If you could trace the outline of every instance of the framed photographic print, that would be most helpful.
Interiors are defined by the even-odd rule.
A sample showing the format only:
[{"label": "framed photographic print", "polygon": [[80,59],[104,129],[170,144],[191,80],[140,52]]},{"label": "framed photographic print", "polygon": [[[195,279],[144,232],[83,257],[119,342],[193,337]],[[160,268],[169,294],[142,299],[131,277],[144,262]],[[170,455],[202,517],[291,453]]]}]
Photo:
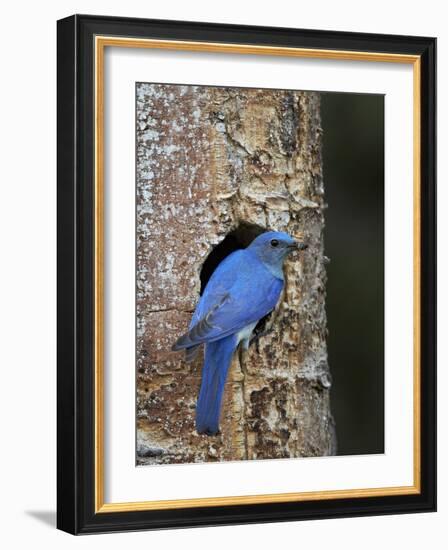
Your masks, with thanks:
[{"label": "framed photographic print", "polygon": [[434,38],[380,35],[75,15],[58,22],[58,528],[74,534],[129,530],[435,511],[435,48]]}]

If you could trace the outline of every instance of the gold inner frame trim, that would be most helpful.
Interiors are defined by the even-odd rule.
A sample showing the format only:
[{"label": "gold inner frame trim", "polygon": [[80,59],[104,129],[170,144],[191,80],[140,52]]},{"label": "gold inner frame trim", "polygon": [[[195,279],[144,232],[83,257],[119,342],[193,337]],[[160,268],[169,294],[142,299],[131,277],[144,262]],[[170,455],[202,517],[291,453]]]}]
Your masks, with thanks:
[{"label": "gold inner frame trim", "polygon": [[[190,41],[127,38],[111,36],[96,36],[94,44],[95,66],[95,250],[95,275],[94,279],[95,307],[94,315],[95,339],[94,349],[95,389],[95,423],[94,428],[95,446],[95,490],[94,503],[95,513],[102,513],[234,505],[307,501],[419,494],[421,490],[421,431],[420,418],[421,396],[420,377],[421,361],[420,324],[421,306],[420,302],[421,258],[421,159],[421,99],[420,95],[421,77],[421,56],[371,52],[315,49]],[[413,361],[413,457],[414,461],[413,476],[413,485],[390,487],[253,495],[152,501],[105,503],[104,498],[104,53],[106,47],[144,48],[215,53],[227,53],[295,57],[334,60],[404,63],[413,65],[413,248],[414,253],[413,276],[413,334],[414,338]]]}]

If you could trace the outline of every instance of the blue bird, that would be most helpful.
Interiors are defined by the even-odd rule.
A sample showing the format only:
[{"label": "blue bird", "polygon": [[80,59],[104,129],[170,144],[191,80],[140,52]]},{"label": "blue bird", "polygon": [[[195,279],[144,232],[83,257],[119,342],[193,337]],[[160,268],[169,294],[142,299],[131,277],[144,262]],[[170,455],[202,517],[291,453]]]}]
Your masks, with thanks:
[{"label": "blue bird", "polygon": [[268,314],[275,308],[284,286],[283,263],[286,257],[293,251],[306,249],[308,245],[296,241],[286,233],[269,231],[261,234],[246,248],[233,252],[222,261],[215,270],[209,280],[195,310],[187,333],[180,337],[173,346],[174,351],[186,349],[187,360],[191,360],[196,354],[200,345],[205,343],[205,358],[203,367],[201,384],[196,411],[196,431],[201,434],[214,435],[218,433],[222,398],[228,371],[235,351],[240,343],[246,350],[250,342],[252,333],[259,320]]}]

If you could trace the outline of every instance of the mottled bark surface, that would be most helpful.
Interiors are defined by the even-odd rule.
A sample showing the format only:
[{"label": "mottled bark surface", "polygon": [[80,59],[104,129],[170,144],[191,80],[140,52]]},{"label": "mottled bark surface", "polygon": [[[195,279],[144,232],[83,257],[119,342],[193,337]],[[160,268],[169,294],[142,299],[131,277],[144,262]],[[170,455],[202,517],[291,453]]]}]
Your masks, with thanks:
[{"label": "mottled bark surface", "polygon": [[[329,400],[330,379],[326,346],[325,277],[323,242],[323,217],[324,195],[322,176],[319,94],[307,92],[142,84],[137,84],[137,464],[151,464],[329,455],[335,453],[335,435]],[[227,382],[221,419],[221,434],[212,437],[196,434],[194,419],[202,365],[202,352],[192,365],[185,362],[183,354],[171,352],[171,345],[187,328],[200,292],[200,271],[207,256],[229,233],[249,223],[262,228],[284,231],[303,238],[310,248],[298,259],[288,259],[285,269],[285,293],[267,324],[272,330],[241,356],[235,355]]]}]

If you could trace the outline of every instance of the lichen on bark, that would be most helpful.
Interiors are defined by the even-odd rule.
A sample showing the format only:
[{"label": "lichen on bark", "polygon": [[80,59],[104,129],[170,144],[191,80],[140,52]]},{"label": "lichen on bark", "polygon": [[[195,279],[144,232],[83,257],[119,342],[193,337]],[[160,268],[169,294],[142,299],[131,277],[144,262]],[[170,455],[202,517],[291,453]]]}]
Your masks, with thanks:
[{"label": "lichen on bark", "polygon": [[[320,100],[318,93],[292,91],[153,84],[139,83],[136,88],[137,114],[137,332],[136,346],[137,378],[137,464],[150,464],[331,455],[335,453],[336,438],[329,400],[330,378],[326,345],[324,226],[324,194],[321,151]],[[171,345],[187,328],[200,292],[200,273],[206,257],[230,233],[247,224],[251,227],[285,231],[306,241],[310,248],[298,259],[289,259],[285,266],[285,290],[276,310],[267,322],[269,331],[244,353],[235,355],[228,377],[222,409],[220,434],[212,437],[197,434],[194,425],[195,406],[201,378],[202,354],[190,365],[182,355],[171,351]]]}]

